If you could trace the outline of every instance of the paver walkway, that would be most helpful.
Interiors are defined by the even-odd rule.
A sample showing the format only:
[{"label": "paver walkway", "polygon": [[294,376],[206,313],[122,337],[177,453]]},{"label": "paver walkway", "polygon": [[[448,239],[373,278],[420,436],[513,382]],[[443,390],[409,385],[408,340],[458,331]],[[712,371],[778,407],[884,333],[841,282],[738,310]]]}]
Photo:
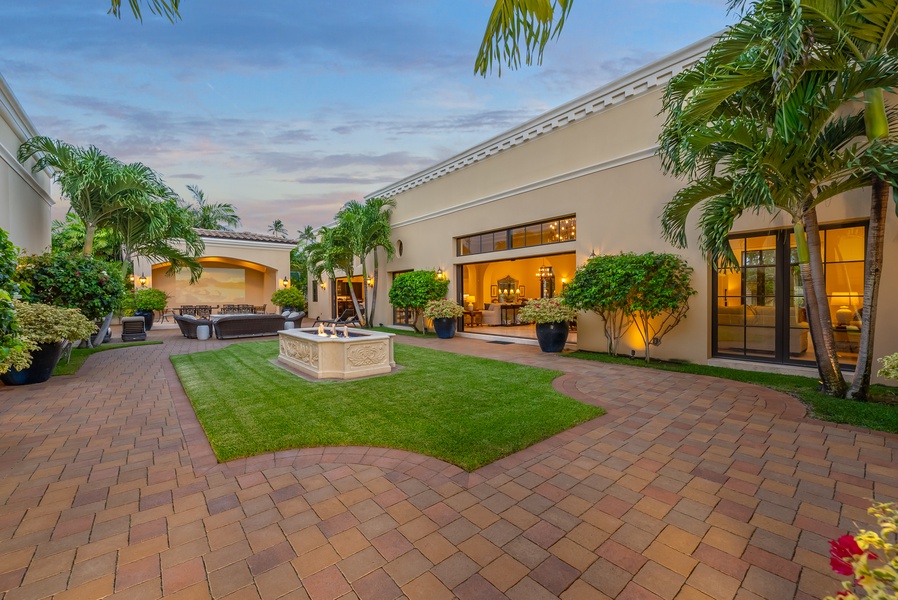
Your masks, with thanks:
[{"label": "paver walkway", "polygon": [[595,598],[696,600],[820,598],[839,589],[828,568],[827,541],[866,519],[867,498],[898,498],[898,437],[808,420],[799,402],[767,389],[721,380],[580,361],[540,353],[536,347],[495,345],[476,340],[396,340],[568,371],[556,384],[568,394],[607,408],[608,414],[470,474],[432,458],[384,449],[334,448],[288,451],[218,466],[168,360],[170,354],[220,347],[227,342],[185,340],[174,331],[152,331],[166,344],[105,352],[92,356],[79,375],[29,387],[0,389],[0,591],[4,600],[28,598],[236,598],[487,599]]}]

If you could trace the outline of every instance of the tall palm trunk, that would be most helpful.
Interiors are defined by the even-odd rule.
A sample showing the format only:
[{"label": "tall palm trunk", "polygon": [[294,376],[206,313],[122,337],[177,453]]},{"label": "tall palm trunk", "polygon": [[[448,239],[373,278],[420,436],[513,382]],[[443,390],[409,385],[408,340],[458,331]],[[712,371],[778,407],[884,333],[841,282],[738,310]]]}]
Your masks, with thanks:
[{"label": "tall palm trunk", "polygon": [[370,302],[370,306],[365,305],[369,312],[369,319],[373,318],[375,313],[377,294],[379,279],[378,251],[375,247],[373,254],[373,275],[374,283],[371,294]]},{"label": "tall palm trunk", "polygon": [[841,372],[833,333],[831,316],[825,300],[826,294],[824,281],[819,226],[815,209],[810,209],[804,215],[803,221],[806,231],[802,231],[802,223],[795,222],[796,243],[799,255],[800,268],[804,289],[805,301],[815,355],[825,394],[836,397],[844,397],[847,386]]},{"label": "tall palm trunk", "polygon": [[879,285],[881,279],[889,187],[879,178],[874,176],[872,182],[872,190],[871,209],[867,243],[865,253],[865,266],[863,307],[861,313],[861,330],[857,363],[853,380],[846,396],[853,399],[867,399],[872,373],[873,347]]},{"label": "tall palm trunk", "polygon": [[96,232],[96,225],[90,222],[85,222],[85,238],[83,250],[82,252],[83,256],[88,256],[92,255],[93,244]]},{"label": "tall palm trunk", "polygon": [[[853,380],[846,397],[857,399],[867,399],[872,373],[873,350],[879,286],[882,270],[883,250],[885,235],[885,224],[889,189],[879,177],[873,176],[871,188],[871,205],[867,244],[865,254],[864,294],[857,364]],[[889,134],[889,122],[887,117],[882,89],[865,90],[865,127],[868,140],[886,138]]]}]

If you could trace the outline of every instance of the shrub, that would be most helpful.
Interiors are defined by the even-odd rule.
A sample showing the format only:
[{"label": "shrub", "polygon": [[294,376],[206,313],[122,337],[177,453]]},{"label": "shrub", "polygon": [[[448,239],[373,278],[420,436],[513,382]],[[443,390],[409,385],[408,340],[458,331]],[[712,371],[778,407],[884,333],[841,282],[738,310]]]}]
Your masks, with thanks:
[{"label": "shrub", "polygon": [[898,380],[898,353],[896,353],[891,355],[880,358],[879,361],[883,366],[878,372],[879,376],[891,379]]},{"label": "shrub", "polygon": [[573,320],[576,316],[576,312],[564,303],[564,299],[559,297],[554,297],[550,298],[541,298],[528,300],[520,310],[519,315],[521,321],[527,323],[565,323]]},{"label": "shrub", "polygon": [[297,287],[288,287],[274,292],[271,298],[271,302],[276,305],[282,307],[290,306],[298,310],[305,310],[305,297],[303,291]]},{"label": "shrub", "polygon": [[21,326],[22,336],[37,344],[52,343],[68,340],[73,341],[85,339],[96,332],[96,325],[88,319],[77,309],[60,308],[44,304],[14,301],[17,318]]},{"label": "shrub", "polygon": [[600,255],[590,259],[583,265],[578,268],[574,278],[565,288],[564,297],[567,304],[579,310],[595,312],[602,318],[604,331],[608,346],[608,353],[613,356],[617,354],[617,344],[632,324],[632,318],[628,311],[632,277],[628,264],[632,255],[621,254],[617,255]]},{"label": "shrub", "polygon": [[424,315],[426,319],[447,318],[456,318],[464,315],[464,309],[454,301],[446,298],[436,300],[432,300],[427,303],[424,310]]},{"label": "shrub", "polygon": [[400,274],[395,278],[389,292],[389,300],[394,307],[411,310],[414,331],[419,331],[417,323],[420,312],[430,300],[437,300],[446,296],[449,284],[448,279],[438,279],[435,271],[413,271]]},{"label": "shrub", "polygon": [[4,373],[11,368],[24,369],[31,363],[28,352],[34,345],[21,337],[20,330],[11,296],[19,291],[13,280],[16,269],[16,261],[17,251],[15,247],[9,240],[6,231],[0,229],[0,373]]},{"label": "shrub", "polygon": [[161,290],[153,288],[144,288],[137,291],[133,297],[134,309],[144,311],[150,310],[153,311],[164,311],[166,307],[169,298],[168,294]]},{"label": "shrub", "polygon": [[41,303],[64,308],[78,308],[86,318],[93,320],[101,320],[119,306],[125,289],[124,282],[118,275],[119,269],[113,265],[92,257],[45,254],[23,259],[14,279],[27,289],[27,293],[23,293],[23,299],[33,303]]}]

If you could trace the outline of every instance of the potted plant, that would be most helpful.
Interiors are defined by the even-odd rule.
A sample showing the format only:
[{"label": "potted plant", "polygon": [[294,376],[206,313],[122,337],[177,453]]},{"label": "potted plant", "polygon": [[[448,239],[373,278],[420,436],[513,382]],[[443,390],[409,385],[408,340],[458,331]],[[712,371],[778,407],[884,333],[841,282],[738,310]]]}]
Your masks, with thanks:
[{"label": "potted plant", "polygon": [[153,288],[144,288],[137,291],[134,295],[134,316],[144,316],[147,331],[151,330],[155,317],[155,311],[164,311],[166,307],[169,298],[168,294],[161,290]]},{"label": "potted plant", "polygon": [[49,379],[59,360],[66,341],[75,341],[85,339],[96,331],[96,325],[81,314],[80,310],[60,308],[38,303],[34,304],[16,301],[14,305],[17,319],[20,327],[20,337],[30,345],[28,365],[23,368],[21,363],[0,376],[0,380],[9,385],[22,385],[45,382]]},{"label": "potted plant", "polygon": [[564,303],[563,299],[558,297],[529,300],[521,309],[519,314],[521,322],[531,322],[536,323],[537,340],[543,352],[561,352],[566,342],[569,329],[569,322],[576,317],[576,312]]},{"label": "potted plant", "polygon": [[424,314],[425,318],[432,320],[434,330],[439,338],[446,339],[454,337],[457,326],[457,319],[464,314],[464,309],[454,301],[446,298],[429,301],[425,307]]},{"label": "potted plant", "polygon": [[303,291],[297,287],[286,287],[273,293],[271,299],[271,303],[281,307],[282,311],[288,310],[293,311],[302,311],[305,307],[305,297]]}]

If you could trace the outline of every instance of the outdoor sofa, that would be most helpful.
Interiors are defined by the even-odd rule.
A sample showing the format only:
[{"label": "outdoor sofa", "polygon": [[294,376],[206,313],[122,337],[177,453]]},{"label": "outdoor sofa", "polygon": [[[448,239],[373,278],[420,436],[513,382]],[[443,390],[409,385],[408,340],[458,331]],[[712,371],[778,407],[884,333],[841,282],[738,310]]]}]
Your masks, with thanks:
[{"label": "outdoor sofa", "polygon": [[210,335],[212,330],[212,321],[207,319],[197,318],[193,316],[172,315],[178,325],[183,336],[192,339],[197,339],[197,327],[201,325],[205,325],[209,327]]},{"label": "outdoor sofa", "polygon": [[[277,335],[278,331],[283,330],[287,320],[282,314],[258,314],[254,315],[230,315],[219,318],[215,323],[215,336],[219,339],[225,339],[243,337],[266,336]],[[300,313],[299,317],[293,320],[300,322],[306,313]]]}]

